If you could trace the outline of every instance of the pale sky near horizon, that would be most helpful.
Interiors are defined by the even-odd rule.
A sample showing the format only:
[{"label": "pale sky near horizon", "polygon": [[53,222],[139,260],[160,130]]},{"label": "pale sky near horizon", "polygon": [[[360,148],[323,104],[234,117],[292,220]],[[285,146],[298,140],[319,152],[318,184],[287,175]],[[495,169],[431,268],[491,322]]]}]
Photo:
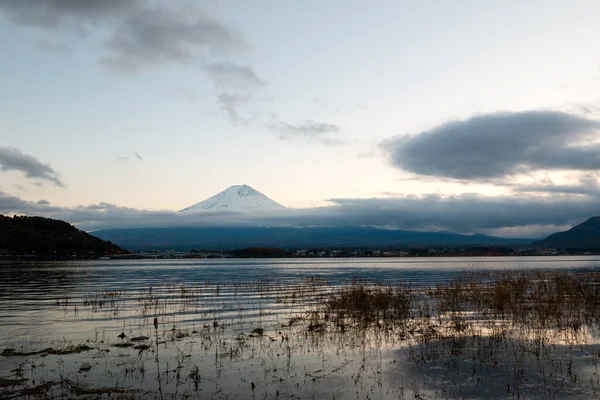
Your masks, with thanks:
[{"label": "pale sky near horizon", "polygon": [[[217,0],[72,2],[63,0],[24,1],[0,0],[0,148],[6,151],[0,175],[0,191],[28,202],[43,200],[61,208],[107,203],[130,208],[153,210],[179,210],[235,184],[247,184],[289,208],[321,207],[329,199],[367,199],[414,195],[545,196],[572,194],[596,202],[598,195],[559,188],[596,187],[600,160],[595,155],[600,113],[599,1],[287,1],[233,1]],[[51,168],[48,173],[30,173],[38,167],[19,164],[19,157],[26,155]],[[490,140],[468,149],[477,137],[492,124],[503,128],[490,131]],[[400,136],[423,137],[434,135],[432,140],[411,141]],[[563,127],[546,137],[545,127]],[[505,153],[488,154],[505,145]],[[532,139],[544,145],[530,149]],[[443,145],[453,157],[446,161]],[[447,123],[461,120],[465,126]]]}]

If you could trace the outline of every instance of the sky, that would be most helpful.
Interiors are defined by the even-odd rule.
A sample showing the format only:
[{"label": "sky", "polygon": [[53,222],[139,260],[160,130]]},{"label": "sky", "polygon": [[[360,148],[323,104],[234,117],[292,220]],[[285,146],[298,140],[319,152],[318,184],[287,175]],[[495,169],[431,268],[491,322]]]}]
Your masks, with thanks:
[{"label": "sky", "polygon": [[247,184],[294,211],[292,215],[272,217],[269,223],[294,225],[349,224],[527,237],[536,237],[567,228],[600,213],[600,49],[599,1],[437,1],[147,0],[0,0],[0,213],[42,215],[65,219],[86,230],[112,227],[201,222],[180,220],[174,212],[207,198],[231,185]]}]

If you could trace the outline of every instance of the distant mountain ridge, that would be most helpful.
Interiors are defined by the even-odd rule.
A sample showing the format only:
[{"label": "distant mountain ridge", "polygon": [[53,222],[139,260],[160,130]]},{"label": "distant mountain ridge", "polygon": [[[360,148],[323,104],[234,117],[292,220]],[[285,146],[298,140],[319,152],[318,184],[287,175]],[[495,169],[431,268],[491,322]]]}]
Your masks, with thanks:
[{"label": "distant mountain ridge", "polygon": [[49,218],[17,216],[11,218],[0,214],[0,252],[6,255],[23,255],[27,254],[52,257],[57,256],[70,256],[75,253],[79,256],[90,257],[101,256],[105,254],[117,254],[127,252],[118,246],[100,239],[78,229],[66,222]]},{"label": "distant mountain ridge", "polygon": [[550,248],[573,249],[600,249],[600,216],[593,217],[567,231],[555,233],[542,240],[535,242],[535,246]]},{"label": "distant mountain ridge", "polygon": [[280,227],[186,227],[172,228],[145,228],[104,230],[93,232],[96,236],[113,242],[132,250],[168,249],[187,250],[194,248],[223,249],[234,249],[257,246],[264,247],[297,248],[322,247],[321,248],[363,246],[367,247],[388,246],[425,246],[502,245],[532,243],[531,239],[506,239],[483,235],[464,235],[448,232],[422,232],[399,230],[388,230],[364,227],[308,227],[302,228]]},{"label": "distant mountain ridge", "polygon": [[179,211],[185,213],[193,212],[225,210],[239,212],[269,211],[286,209],[283,205],[279,204],[260,192],[247,185],[236,185],[230,187],[215,195],[205,200],[183,209]]}]

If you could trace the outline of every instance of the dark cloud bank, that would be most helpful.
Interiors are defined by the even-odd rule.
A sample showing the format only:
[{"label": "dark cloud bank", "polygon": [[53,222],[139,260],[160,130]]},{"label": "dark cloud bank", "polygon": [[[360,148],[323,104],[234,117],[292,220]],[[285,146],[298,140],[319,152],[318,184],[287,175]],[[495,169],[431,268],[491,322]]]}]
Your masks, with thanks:
[{"label": "dark cloud bank", "polygon": [[531,111],[525,112],[492,114],[476,116],[464,121],[452,121],[414,136],[394,137],[381,145],[388,154],[392,165],[401,169],[421,175],[443,177],[468,180],[487,180],[540,170],[569,170],[588,171],[600,169],[600,144],[590,142],[599,137],[600,121],[592,120],[569,114],[552,111]]},{"label": "dark cloud bank", "polygon": [[[557,226],[575,225],[600,211],[600,200],[587,196],[533,197],[506,196],[489,198],[476,195],[461,195],[447,198],[435,195],[382,199],[331,199],[332,206],[309,209],[286,210],[277,213],[245,215],[228,212],[207,212],[199,214],[183,214],[170,211],[148,211],[122,207],[107,203],[71,208],[56,207],[46,202],[29,202],[5,193],[0,193],[0,213],[7,214],[14,213],[45,216],[66,220],[86,230],[95,230],[113,228],[199,226],[374,226],[419,230],[448,230],[460,233],[485,232],[492,233],[498,229],[537,226],[541,235],[555,231]],[[536,232],[528,228],[527,232]]]}]

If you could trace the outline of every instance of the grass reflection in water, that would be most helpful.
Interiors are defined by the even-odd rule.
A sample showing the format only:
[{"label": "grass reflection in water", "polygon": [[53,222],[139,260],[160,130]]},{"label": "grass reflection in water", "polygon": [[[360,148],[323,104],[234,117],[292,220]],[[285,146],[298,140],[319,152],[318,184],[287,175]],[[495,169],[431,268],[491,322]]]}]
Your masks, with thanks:
[{"label": "grass reflection in water", "polygon": [[513,273],[470,273],[439,287],[416,287],[406,284],[392,286],[357,280],[342,286],[331,286],[326,279],[311,277],[285,283],[273,281],[247,282],[201,282],[196,285],[148,287],[127,291],[109,291],[55,302],[57,308],[85,322],[103,317],[107,328],[78,343],[60,337],[27,343],[16,339],[0,353],[0,398],[7,398],[352,398],[439,398],[512,397],[597,398],[600,394],[598,329],[600,325],[600,273],[537,272]]}]

